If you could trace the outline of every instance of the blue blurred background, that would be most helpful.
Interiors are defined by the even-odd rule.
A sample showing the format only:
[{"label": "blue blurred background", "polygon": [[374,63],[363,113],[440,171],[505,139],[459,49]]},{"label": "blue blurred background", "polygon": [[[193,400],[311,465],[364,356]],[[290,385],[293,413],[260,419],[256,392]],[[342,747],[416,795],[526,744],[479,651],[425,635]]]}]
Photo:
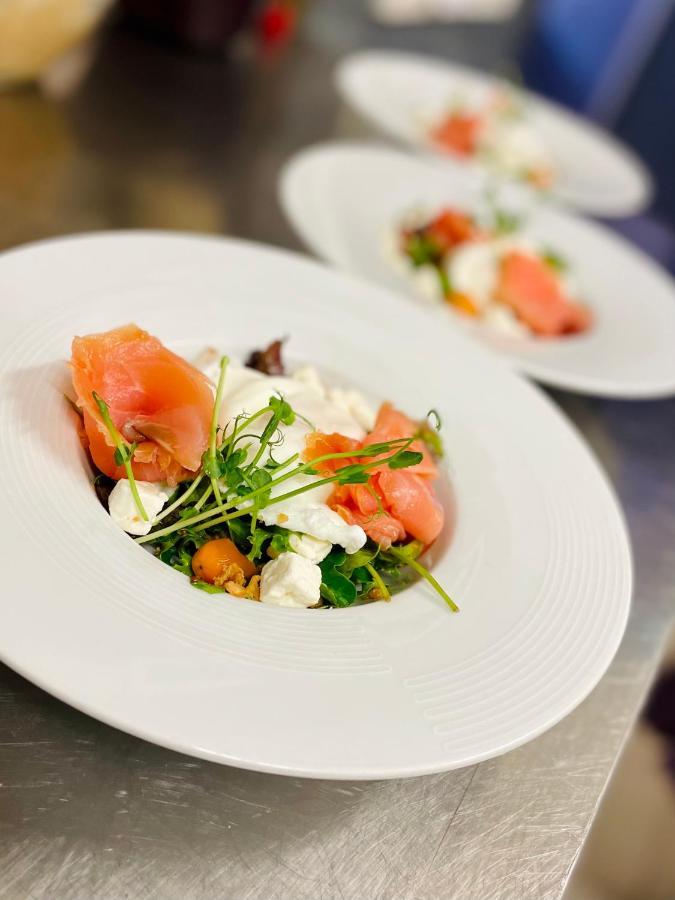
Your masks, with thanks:
[{"label": "blue blurred background", "polygon": [[658,185],[654,212],[673,222],[675,217],[675,3],[668,0],[540,0],[533,5],[531,24],[521,51],[522,70],[526,84],[607,126],[634,147],[652,170]]}]

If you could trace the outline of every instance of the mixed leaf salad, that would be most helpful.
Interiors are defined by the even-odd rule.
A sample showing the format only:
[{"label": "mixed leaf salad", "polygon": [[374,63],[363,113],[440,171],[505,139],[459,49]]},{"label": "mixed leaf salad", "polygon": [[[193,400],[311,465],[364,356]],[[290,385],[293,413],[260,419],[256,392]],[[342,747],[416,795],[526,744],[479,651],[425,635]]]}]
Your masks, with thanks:
[{"label": "mixed leaf salad", "polygon": [[[576,299],[577,288],[567,263],[558,253],[524,235],[520,217],[498,207],[492,198],[487,198],[485,210],[476,215],[450,207],[444,207],[434,214],[415,212],[399,225],[394,238],[394,261],[403,260],[407,271],[425,292],[440,297],[459,313],[480,320],[497,331],[514,336],[535,335],[548,338],[586,331],[591,325],[591,314],[587,307]],[[422,273],[422,280],[413,273]]]},{"label": "mixed leaf salad", "polygon": [[243,367],[223,357],[199,368],[166,349],[157,339],[132,324],[112,331],[74,339],[71,365],[81,437],[95,471],[94,489],[114,520],[160,560],[190,578],[195,588],[283,606],[346,607],[363,601],[386,600],[418,577],[425,579],[454,611],[458,608],[419,559],[441,532],[445,516],[434,487],[442,448],[439,419],[434,413],[416,423],[387,403],[375,415],[357,392],[326,388],[311,368],[286,376],[279,341],[251,355]]},{"label": "mixed leaf salad", "polygon": [[428,130],[429,139],[438,148],[465,159],[475,158],[497,171],[526,182],[538,190],[548,190],[555,182],[556,170],[552,155],[537,131],[528,120],[525,100],[514,86],[496,89],[480,103],[471,102],[461,96],[457,96],[447,112],[434,120]]}]

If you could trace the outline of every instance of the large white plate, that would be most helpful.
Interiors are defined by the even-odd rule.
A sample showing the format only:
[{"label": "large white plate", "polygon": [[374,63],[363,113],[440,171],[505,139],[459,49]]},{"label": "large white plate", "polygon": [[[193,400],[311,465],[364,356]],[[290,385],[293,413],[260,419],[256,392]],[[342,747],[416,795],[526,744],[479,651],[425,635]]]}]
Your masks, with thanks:
[{"label": "large white plate", "polygon": [[[494,76],[446,61],[391,51],[365,51],[348,56],[338,65],[335,78],[337,87],[344,100],[381,132],[414,148],[431,153],[466,171],[482,169],[480,165],[471,161],[463,162],[435,148],[426,135],[425,117],[442,114],[458,95],[471,98],[479,105],[482,98],[487,98],[502,81]],[[550,149],[560,171],[552,196],[592,214],[606,216],[622,216],[637,212],[649,204],[653,191],[651,177],[637,156],[602,129],[563,108],[532,93],[523,91],[528,119]]]},{"label": "large white plate", "polygon": [[[499,754],[535,736],[565,715],[589,692],[610,662],[624,630],[631,588],[631,563],[624,525],[611,491],[584,444],[546,397],[459,335],[439,333],[401,298],[288,253],[227,240],[138,233],[73,238],[35,245],[0,257],[0,284],[4,312],[0,357],[0,440],[3,576],[0,658],[58,697],[112,725],[171,748],[223,763],[279,773],[339,778],[388,778],[449,769]],[[291,359],[318,362],[325,371],[364,387],[374,399],[389,397],[411,412],[437,407],[443,419],[458,507],[455,533],[434,570],[463,607],[456,616],[426,587],[414,586],[391,601],[344,610],[287,610],[200,592],[117,530],[93,494],[69,410],[60,395],[71,337],[134,319],[186,354],[213,342],[236,353],[286,333]]]},{"label": "large white plate", "polygon": [[675,283],[660,267],[622,238],[602,226],[545,206],[531,208],[523,231],[557,251],[570,263],[581,293],[594,311],[595,325],[584,335],[547,339],[502,336],[451,310],[445,303],[422,300],[403,268],[399,270],[391,261],[390,235],[404,214],[415,208],[436,209],[448,205],[475,211],[481,201],[481,183],[464,175],[462,169],[439,167],[396,150],[364,144],[331,143],[311,148],[295,156],[283,171],[280,186],[281,204],[305,243],[318,255],[344,270],[362,276],[420,301],[420,308],[435,316],[436,327],[447,330],[454,325],[498,350],[513,366],[544,383],[585,393],[630,398],[656,397],[675,393]]}]

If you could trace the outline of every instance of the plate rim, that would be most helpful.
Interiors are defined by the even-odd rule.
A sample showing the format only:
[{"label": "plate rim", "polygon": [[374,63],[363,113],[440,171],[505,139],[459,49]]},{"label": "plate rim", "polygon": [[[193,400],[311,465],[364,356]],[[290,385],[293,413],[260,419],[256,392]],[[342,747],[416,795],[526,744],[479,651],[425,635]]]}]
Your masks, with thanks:
[{"label": "plate rim", "polygon": [[[588,675],[584,686],[552,716],[529,729],[520,737],[472,755],[461,761],[444,766],[438,764],[399,766],[388,769],[346,766],[338,770],[324,768],[306,769],[295,766],[258,763],[192,746],[184,741],[170,739],[142,728],[130,727],[121,717],[100,711],[95,705],[81,701],[39,676],[35,677],[29,669],[10,652],[0,651],[0,659],[21,676],[66,704],[107,725],[144,740],[183,754],[251,771],[307,778],[355,781],[405,778],[445,772],[475,764],[499,756],[526,743],[554,726],[585,700],[601,679],[614,657],[623,638],[631,608],[634,583],[634,570],[631,540],[624,513],[613,485],[581,432],[550,397],[537,386],[511,372],[511,377],[518,381],[521,389],[536,396],[558,422],[557,426],[567,431],[577,451],[582,454],[606,495],[607,509],[613,517],[625,564],[626,590],[621,609],[621,621],[613,641],[605,646],[603,654],[593,660],[592,674]],[[7,257],[31,252],[44,246],[79,243],[84,240],[105,243],[119,239],[154,237],[164,242],[189,240],[198,243],[209,242],[217,245],[228,244],[276,255],[295,264],[300,263],[349,284],[388,294],[394,292],[349,273],[339,272],[298,252],[257,242],[224,236],[155,230],[120,230],[87,232],[38,240],[0,253],[0,266]],[[498,366],[502,364],[488,351],[472,343],[472,350]]]},{"label": "plate rim", "polygon": [[[485,82],[497,84],[508,82],[508,77],[433,54],[427,55],[411,51],[383,48],[365,48],[356,50],[342,57],[333,68],[333,84],[342,101],[366,119],[381,134],[414,152],[432,159],[442,165],[455,165],[466,171],[486,175],[492,170],[475,160],[465,160],[459,157],[448,157],[419,141],[402,136],[375,118],[347,88],[347,73],[351,67],[369,58],[403,62],[446,71],[450,77],[454,71]],[[654,199],[656,187],[654,178],[649,168],[637,151],[601,124],[557,101],[527,87],[519,87],[529,103],[540,106],[549,114],[558,116],[571,126],[585,133],[630,167],[641,185],[642,196],[640,201],[615,203],[609,207],[601,207],[594,203],[586,204],[582,198],[568,196],[565,190],[554,200],[563,207],[569,207],[583,214],[612,219],[630,217],[648,209]],[[504,176],[504,180],[517,184],[517,180]]]},{"label": "plate rim", "polygon": [[[292,184],[297,169],[312,157],[337,152],[378,153],[426,167],[429,172],[438,171],[441,177],[447,177],[447,172],[424,156],[411,154],[388,143],[363,140],[326,140],[306,146],[287,158],[279,173],[277,184],[277,198],[284,215],[303,247],[317,259],[341,272],[377,285],[380,289],[397,291],[411,303],[410,291],[402,284],[400,290],[379,283],[358,272],[342,267],[312,241],[308,228],[295,217]],[[513,371],[531,378],[550,387],[581,395],[630,400],[652,400],[665,399],[675,395],[675,368],[670,379],[646,381],[636,385],[624,383],[620,385],[609,379],[576,375],[564,371],[557,374],[548,366],[533,360],[515,358],[507,351],[489,347],[488,343],[472,338],[477,343],[499,357]],[[675,281],[667,270],[624,236],[603,223],[567,208],[549,205],[545,214],[573,223],[578,223],[613,241],[640,257],[642,265],[673,282],[675,299]],[[451,316],[444,327],[457,330]],[[428,315],[430,311],[420,308],[419,315]]]}]

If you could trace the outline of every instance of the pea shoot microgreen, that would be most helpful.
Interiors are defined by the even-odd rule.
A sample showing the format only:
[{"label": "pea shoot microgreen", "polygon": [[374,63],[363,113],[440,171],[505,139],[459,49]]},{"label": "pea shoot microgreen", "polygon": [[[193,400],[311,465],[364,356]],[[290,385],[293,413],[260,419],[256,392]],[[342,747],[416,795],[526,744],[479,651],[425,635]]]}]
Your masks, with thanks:
[{"label": "pea shoot microgreen", "polygon": [[209,436],[208,455],[208,466],[211,484],[218,506],[222,507],[222,499],[218,482],[219,472],[216,467],[216,448],[218,428],[218,420],[222,402],[226,373],[229,360],[228,356],[223,356],[220,361],[220,369],[213,410]]},{"label": "pea shoot microgreen", "polygon": [[107,403],[93,390],[92,395],[98,408],[103,422],[115,447],[114,459],[116,464],[124,467],[134,502],[142,520],[148,522],[149,518],[142,503],[137,487],[131,464],[136,444],[128,444],[122,437],[112,421]]}]

